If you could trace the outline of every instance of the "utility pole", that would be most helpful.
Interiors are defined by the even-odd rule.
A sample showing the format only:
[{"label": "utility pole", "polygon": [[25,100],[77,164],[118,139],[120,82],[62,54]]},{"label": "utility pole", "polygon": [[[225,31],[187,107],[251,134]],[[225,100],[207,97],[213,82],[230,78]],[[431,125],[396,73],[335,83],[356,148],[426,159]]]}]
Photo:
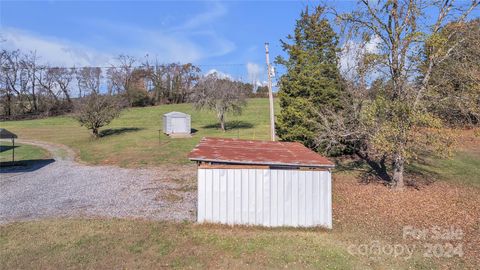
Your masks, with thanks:
[{"label": "utility pole", "polygon": [[273,94],[272,89],[271,68],[269,60],[269,43],[265,43],[266,59],[267,68],[268,80],[269,97],[270,111],[270,120],[271,136],[271,140],[275,142],[275,126],[274,111]]}]

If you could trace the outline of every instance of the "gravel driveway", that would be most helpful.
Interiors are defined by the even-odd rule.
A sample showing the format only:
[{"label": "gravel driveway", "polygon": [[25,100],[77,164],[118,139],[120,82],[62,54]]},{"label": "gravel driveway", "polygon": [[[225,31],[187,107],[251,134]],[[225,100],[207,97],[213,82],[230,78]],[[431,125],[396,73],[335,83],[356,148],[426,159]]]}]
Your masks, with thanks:
[{"label": "gravel driveway", "polygon": [[47,165],[43,164],[29,170],[21,169],[2,169],[0,176],[0,224],[16,221],[56,217],[101,217],[134,218],[157,220],[193,220],[195,216],[196,192],[196,171],[193,165],[180,166],[176,165],[151,169],[128,169],[111,166],[90,166],[77,163],[74,159],[74,152],[67,147],[43,142],[19,140],[19,142],[38,146],[50,151],[55,160]]}]

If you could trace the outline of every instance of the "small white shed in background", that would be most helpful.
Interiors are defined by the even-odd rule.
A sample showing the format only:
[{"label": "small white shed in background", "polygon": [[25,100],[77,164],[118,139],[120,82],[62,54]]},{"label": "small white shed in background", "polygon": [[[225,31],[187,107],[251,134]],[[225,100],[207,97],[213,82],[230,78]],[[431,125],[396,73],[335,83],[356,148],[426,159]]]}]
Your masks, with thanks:
[{"label": "small white shed in background", "polygon": [[181,112],[177,112],[173,111],[175,112],[170,112],[163,115],[163,131],[164,133],[169,135],[174,134],[190,134],[191,132],[191,119],[190,115]]},{"label": "small white shed in background", "polygon": [[332,162],[305,147],[301,143],[283,142],[257,141],[217,138],[203,138],[189,155],[189,159],[198,163],[198,202],[197,221],[201,223],[206,222],[228,224],[258,225],[272,227],[286,226],[303,227],[323,226],[332,229],[332,192],[331,169],[335,166]]}]

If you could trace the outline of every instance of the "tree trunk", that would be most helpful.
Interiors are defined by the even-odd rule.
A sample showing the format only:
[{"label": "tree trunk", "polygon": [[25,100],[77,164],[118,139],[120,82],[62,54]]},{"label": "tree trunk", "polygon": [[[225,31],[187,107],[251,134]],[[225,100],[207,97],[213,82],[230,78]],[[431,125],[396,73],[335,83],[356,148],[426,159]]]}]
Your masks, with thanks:
[{"label": "tree trunk", "polygon": [[98,128],[93,128],[92,131],[94,137],[96,138],[100,137],[99,136]]},{"label": "tree trunk", "polygon": [[392,181],[393,179],[392,185],[394,189],[400,190],[404,188],[404,181],[403,177],[404,169],[404,159],[402,155],[397,153],[394,157],[393,165],[393,169],[394,171]]},{"label": "tree trunk", "polygon": [[11,94],[9,93],[7,93],[7,112],[6,110],[7,116],[11,116]]},{"label": "tree trunk", "polygon": [[381,179],[386,182],[390,182],[393,180],[392,179],[388,173],[385,162],[387,156],[383,155],[381,159],[377,161],[376,160],[372,160],[367,153],[363,153],[360,151],[356,151],[357,156],[364,160],[371,168],[377,176],[381,178]]},{"label": "tree trunk", "polygon": [[63,92],[65,96],[68,103],[71,104],[72,104],[72,102],[69,94],[67,89],[62,89]]},{"label": "tree trunk", "polygon": [[157,87],[159,86],[155,87],[155,104],[160,104],[160,91],[161,91],[159,87]]},{"label": "tree trunk", "polygon": [[[32,76],[31,81],[32,79],[32,93],[33,103],[34,111],[37,112],[38,112],[38,108],[37,99],[35,91],[35,86],[36,88],[35,81],[35,76]],[[37,72],[34,69],[33,73]]]},{"label": "tree trunk", "polygon": [[220,125],[223,132],[227,131],[226,130],[225,125],[225,120],[224,115],[223,113],[219,115]]}]

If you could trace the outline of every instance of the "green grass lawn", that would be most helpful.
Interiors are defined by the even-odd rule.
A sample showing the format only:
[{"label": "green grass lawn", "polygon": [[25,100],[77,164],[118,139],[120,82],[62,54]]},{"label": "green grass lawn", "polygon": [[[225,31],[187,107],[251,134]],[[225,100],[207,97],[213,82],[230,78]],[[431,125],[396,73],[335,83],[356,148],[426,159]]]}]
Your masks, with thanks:
[{"label": "green grass lawn", "polygon": [[480,188],[480,152],[473,149],[470,150],[462,149],[455,152],[451,158],[427,158],[424,162],[411,164],[410,168],[414,171],[424,173],[426,173],[428,178],[464,185],[472,186]]},{"label": "green grass lawn", "polygon": [[[421,228],[439,224],[435,218],[444,212],[457,214],[453,220],[461,222],[468,212],[470,218],[463,221],[478,220],[478,199],[476,187],[480,187],[480,140],[471,141],[472,147],[459,149],[451,159],[428,158],[425,163],[410,165],[409,169],[424,173],[431,179],[443,181],[438,185],[426,186],[418,191],[410,189],[401,193],[394,193],[383,186],[358,184],[358,171],[353,167],[335,171],[333,184],[334,230],[281,228],[277,229],[199,225],[191,223],[181,223],[107,219],[61,219],[14,223],[0,226],[0,269],[63,269],[67,268],[102,269],[221,268],[263,268],[358,269],[463,269],[478,264],[477,256],[471,255],[467,258],[424,258],[420,246],[411,260],[389,256],[352,256],[348,251],[350,244],[369,244],[373,239],[385,244],[402,243],[401,226],[419,223],[415,226]],[[92,139],[88,130],[69,117],[55,117],[37,120],[2,122],[1,126],[18,134],[20,138],[40,140],[64,144],[74,149],[83,161],[93,164],[114,164],[126,167],[138,167],[187,163],[186,154],[205,136],[217,136],[250,139],[269,139],[268,99],[251,99],[243,114],[239,116],[227,116],[231,128],[225,133],[215,128],[216,120],[213,112],[193,110],[191,104],[169,105],[128,109],[110,125],[101,130],[108,135],[96,140]],[[192,115],[192,128],[198,130],[192,138],[172,139],[158,132],[162,125],[162,114],[171,111],[182,111]],[[45,158],[46,151],[26,145],[16,148],[19,158]],[[467,223],[467,239],[477,251],[479,226]],[[0,153],[1,160],[10,158],[9,150]],[[452,209],[434,209],[443,202]],[[401,207],[390,207],[404,201],[408,211]],[[376,198],[396,199],[383,203]],[[449,192],[459,187],[459,192]],[[356,204],[365,207],[355,208]],[[418,246],[424,242],[415,242]]]},{"label": "green grass lawn", "polygon": [[347,250],[349,244],[343,241],[336,234],[318,229],[271,229],[198,225],[186,223],[179,224],[163,222],[131,221],[124,220],[46,220],[46,221],[11,224],[0,228],[0,269],[64,269],[68,268],[83,269],[155,269],[170,268],[257,269],[262,268],[277,269],[281,268],[340,269],[405,269],[410,267],[430,269],[435,266],[426,261],[394,259],[359,257],[350,255]]},{"label": "green grass lawn", "polygon": [[466,184],[475,186],[480,188],[480,153],[474,152],[466,152],[462,151],[455,154],[453,158],[444,159],[440,159],[434,160],[431,170],[441,175],[442,179],[450,179],[455,182],[462,184]]},{"label": "green grass lawn", "polygon": [[[15,143],[15,161],[35,160],[40,159],[45,159],[50,157],[50,153],[44,149],[34,146],[26,144],[19,144]],[[12,161],[12,151],[13,153],[12,146],[10,140],[6,141],[1,140],[0,143],[0,162],[8,162]]]},{"label": "green grass lawn", "polygon": [[[418,213],[412,207],[419,198],[426,197],[430,198],[429,187],[422,191],[409,190],[402,193],[393,193],[383,186],[358,184],[353,172],[336,172],[334,176],[334,226],[333,230],[320,229],[268,228],[235,226],[201,225],[188,222],[180,223],[117,219],[57,219],[12,223],[0,226],[0,269],[159,269],[163,268],[188,269],[265,269],[277,269],[281,268],[306,269],[475,269],[475,259],[471,256],[463,258],[425,258],[423,245],[426,241],[403,242],[401,226],[411,224],[412,216],[417,220],[421,219],[416,227],[421,228],[438,224],[422,220],[431,211],[424,209]],[[416,245],[413,256],[407,259],[386,254],[374,255],[353,255],[348,252],[351,245],[371,245],[372,241],[377,241],[383,246],[402,244]],[[374,193],[376,197],[385,196],[407,197],[412,203],[405,207],[414,210],[390,209],[390,203],[385,203],[385,207],[378,208],[379,202],[371,203],[372,208],[365,207],[357,210],[344,210],[355,206],[355,200],[367,205]],[[453,205],[458,204],[458,209],[466,210],[462,206],[478,193],[470,191],[468,196],[461,190],[457,198],[443,197],[441,192],[439,200],[451,200],[446,204]],[[401,218],[394,227],[384,215],[396,211]],[[466,233],[470,238],[478,232],[478,228]],[[462,244],[473,244],[469,238]],[[349,185],[348,191],[343,189]],[[446,179],[447,175],[441,174]]]},{"label": "green grass lawn", "polygon": [[[183,164],[189,162],[186,157],[188,152],[192,150],[203,136],[217,136],[233,138],[254,139],[269,139],[269,132],[268,99],[250,99],[242,115],[227,115],[227,133],[216,128],[217,121],[213,112],[195,110],[191,104],[162,105],[158,106],[141,108],[132,108],[124,111],[119,118],[115,120],[108,126],[102,129],[104,133],[111,134],[95,140],[86,128],[80,126],[73,118],[65,116],[34,120],[3,122],[1,126],[17,134],[19,138],[32,139],[64,144],[74,149],[78,154],[81,160],[91,164],[114,164],[124,167],[152,166],[164,164]],[[162,118],[163,114],[172,111],[179,111],[191,114],[192,128],[197,130],[192,138],[172,139],[158,131],[162,126]]]}]

